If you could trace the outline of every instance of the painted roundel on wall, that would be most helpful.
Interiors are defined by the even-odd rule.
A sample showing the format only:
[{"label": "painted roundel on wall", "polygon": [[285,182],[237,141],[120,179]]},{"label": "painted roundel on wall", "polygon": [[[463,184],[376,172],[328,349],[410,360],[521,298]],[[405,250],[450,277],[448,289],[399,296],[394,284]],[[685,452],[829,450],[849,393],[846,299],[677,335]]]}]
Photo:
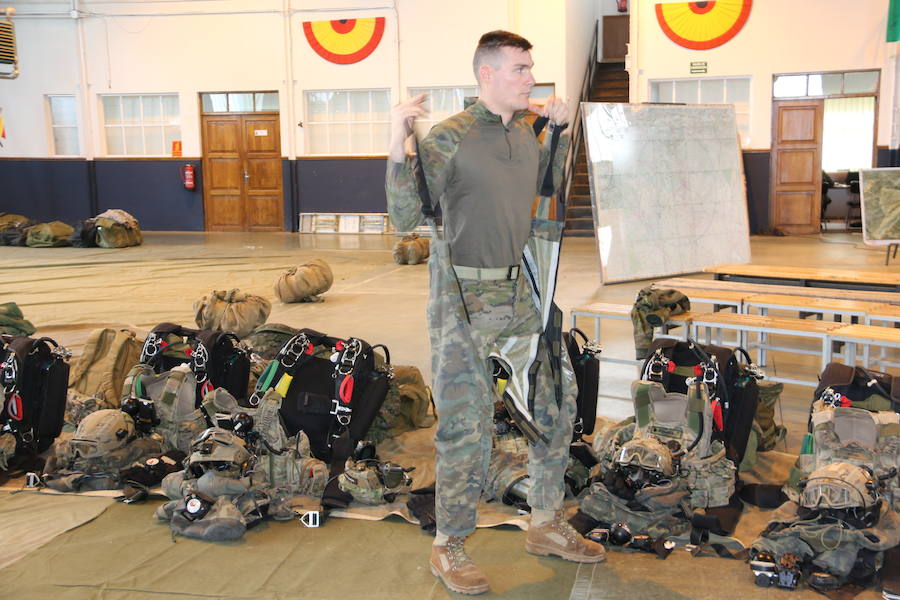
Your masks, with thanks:
[{"label": "painted roundel on wall", "polygon": [[707,50],[723,45],[734,37],[744,26],[751,10],[752,0],[712,0],[704,2],[673,2],[656,4],[656,16],[661,28],[668,38],[680,46],[695,50]]},{"label": "painted roundel on wall", "polygon": [[376,18],[348,19],[325,21],[303,22],[303,29],[307,40],[315,52],[326,60],[339,64],[350,64],[358,62],[366,58],[373,52],[380,42],[384,33],[385,17],[374,17]]}]

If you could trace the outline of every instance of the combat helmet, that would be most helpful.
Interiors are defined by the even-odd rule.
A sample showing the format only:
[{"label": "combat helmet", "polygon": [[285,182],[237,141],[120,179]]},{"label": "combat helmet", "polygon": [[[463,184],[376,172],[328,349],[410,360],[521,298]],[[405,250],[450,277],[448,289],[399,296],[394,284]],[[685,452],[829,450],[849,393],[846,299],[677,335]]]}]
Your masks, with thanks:
[{"label": "combat helmet", "polygon": [[627,441],[618,448],[614,456],[615,467],[630,483],[634,487],[640,488],[649,485],[658,485],[661,481],[673,478],[679,472],[680,445],[673,441],[668,445],[653,437],[646,437],[640,436]]},{"label": "combat helmet", "polygon": [[801,485],[800,506],[811,509],[850,509],[855,508],[870,509],[879,501],[878,483],[868,468],[844,462],[835,462],[816,469]]},{"label": "combat helmet", "polygon": [[251,467],[253,456],[247,449],[245,441],[233,432],[219,427],[210,427],[202,432],[192,441],[190,454],[187,460],[187,465],[191,474],[198,477],[211,470],[242,475]]},{"label": "combat helmet", "polygon": [[91,459],[104,456],[126,445],[137,437],[137,432],[134,420],[129,414],[117,409],[102,409],[87,415],[79,424],[73,436],[69,442],[69,448],[73,457]]}]

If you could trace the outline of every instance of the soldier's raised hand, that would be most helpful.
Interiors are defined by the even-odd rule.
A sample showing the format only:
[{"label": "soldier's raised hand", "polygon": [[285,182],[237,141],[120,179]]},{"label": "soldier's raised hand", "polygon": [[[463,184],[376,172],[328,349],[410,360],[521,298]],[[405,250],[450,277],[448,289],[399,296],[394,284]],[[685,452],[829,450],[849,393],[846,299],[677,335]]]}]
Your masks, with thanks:
[{"label": "soldier's raised hand", "polygon": [[413,126],[415,119],[427,115],[429,111],[423,106],[427,98],[427,93],[421,93],[404,102],[395,105],[391,111],[391,138],[389,146],[389,158],[396,162],[403,162],[406,154],[404,147],[405,142],[413,133]]}]

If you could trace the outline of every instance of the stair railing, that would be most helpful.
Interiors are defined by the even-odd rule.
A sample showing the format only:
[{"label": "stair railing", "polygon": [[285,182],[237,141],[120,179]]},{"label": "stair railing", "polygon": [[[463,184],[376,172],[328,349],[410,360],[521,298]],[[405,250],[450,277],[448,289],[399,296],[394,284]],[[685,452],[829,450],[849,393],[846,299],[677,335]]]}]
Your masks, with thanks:
[{"label": "stair railing", "polygon": [[[584,75],[579,98],[579,104],[575,114],[570,117],[570,143],[564,167],[561,189],[565,200],[564,211],[567,209],[569,200],[576,162],[578,152],[581,146],[583,138],[582,122],[580,114],[580,102],[590,101],[590,92],[597,63],[599,21],[595,21],[594,31],[586,69]],[[564,213],[562,221],[566,220],[567,215]]]}]

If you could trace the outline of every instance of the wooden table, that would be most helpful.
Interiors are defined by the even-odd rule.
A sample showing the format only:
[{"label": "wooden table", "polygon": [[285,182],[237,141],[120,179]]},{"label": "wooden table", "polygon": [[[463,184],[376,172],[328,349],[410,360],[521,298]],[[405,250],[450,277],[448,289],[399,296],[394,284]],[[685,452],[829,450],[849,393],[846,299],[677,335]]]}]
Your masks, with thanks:
[{"label": "wooden table", "polygon": [[832,288],[900,292],[900,272],[850,270],[848,269],[828,269],[765,265],[732,265],[709,266],[703,271],[714,274],[717,280],[795,285],[809,287],[828,287]]}]

